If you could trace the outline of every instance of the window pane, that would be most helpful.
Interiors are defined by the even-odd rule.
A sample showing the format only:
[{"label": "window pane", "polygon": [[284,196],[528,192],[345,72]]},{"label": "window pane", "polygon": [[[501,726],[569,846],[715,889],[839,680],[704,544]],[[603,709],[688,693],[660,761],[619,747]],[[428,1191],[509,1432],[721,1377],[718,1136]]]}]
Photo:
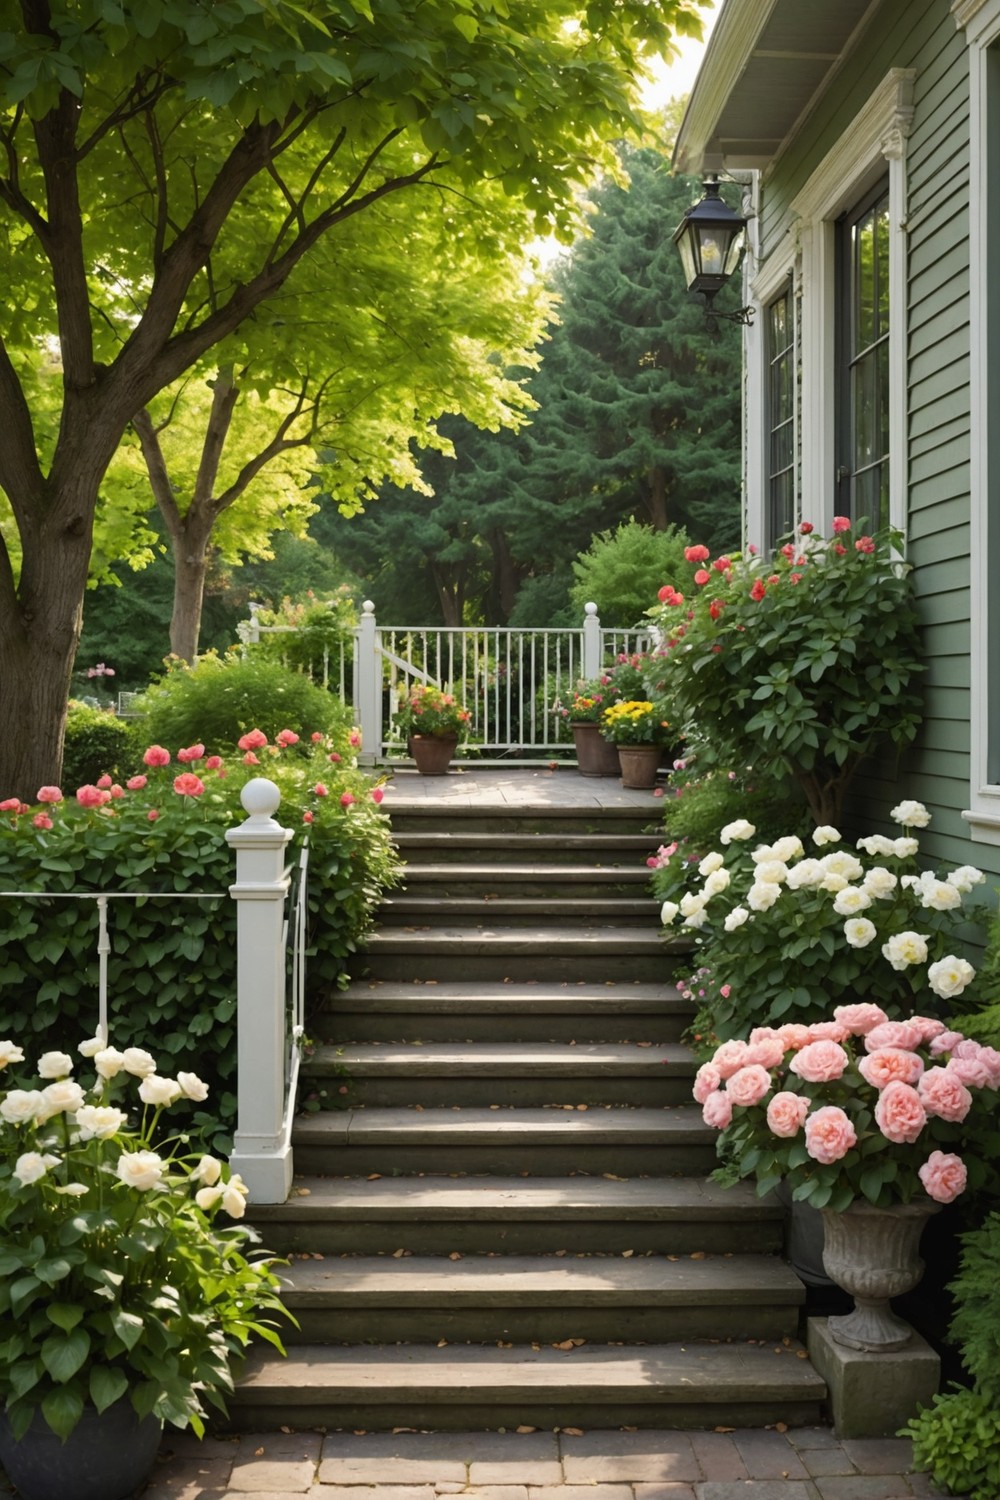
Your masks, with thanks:
[{"label": "window pane", "polygon": [[854,325],[855,329],[854,352],[859,353],[868,347],[876,339],[875,264],[875,213],[869,213],[855,227],[854,237],[855,287],[854,291],[855,311]]}]

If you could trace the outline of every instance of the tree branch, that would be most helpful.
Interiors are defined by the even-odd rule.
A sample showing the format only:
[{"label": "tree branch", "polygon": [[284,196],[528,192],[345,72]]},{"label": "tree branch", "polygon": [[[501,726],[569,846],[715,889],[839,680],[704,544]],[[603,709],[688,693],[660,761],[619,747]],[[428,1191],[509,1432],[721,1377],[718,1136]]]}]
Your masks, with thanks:
[{"label": "tree branch", "polygon": [[44,478],[38,460],[34,431],[30,411],[22,388],[5,343],[0,338],[0,428],[4,436],[0,444],[0,487],[8,496],[18,527],[22,530],[31,524],[33,506],[44,490]]},{"label": "tree branch", "polygon": [[176,503],[158,433],[154,426],[148,409],[144,408],[133,415],[132,426],[138,436],[154,498],[172,538],[179,536],[183,529],[183,519]]},{"label": "tree branch", "polygon": [[212,405],[195,482],[192,505],[200,506],[213,501],[215,485],[223,451],[240,391],[233,378],[232,368],[219,369],[213,389]]}]

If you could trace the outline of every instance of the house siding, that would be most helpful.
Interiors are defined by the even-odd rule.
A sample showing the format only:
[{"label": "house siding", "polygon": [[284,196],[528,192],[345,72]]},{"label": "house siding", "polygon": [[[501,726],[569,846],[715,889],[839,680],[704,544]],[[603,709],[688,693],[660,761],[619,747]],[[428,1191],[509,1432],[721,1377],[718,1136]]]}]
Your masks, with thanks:
[{"label": "house siding", "polygon": [[906,389],[907,558],[913,568],[925,652],[924,719],[916,742],[900,757],[888,753],[863,767],[852,787],[851,822],[854,829],[887,829],[887,810],[902,797],[917,797],[928,805],[934,819],[920,840],[927,862],[978,865],[988,873],[990,899],[1000,879],[1000,848],[972,841],[963,814],[970,801],[970,586],[969,69],[965,34],[957,29],[947,0],[884,0],[826,91],[763,175],[760,238],[764,258],[780,244],[792,221],[792,203],[891,68],[914,69],[914,113],[906,151],[907,191],[906,305],[892,315],[905,317],[907,356]]}]

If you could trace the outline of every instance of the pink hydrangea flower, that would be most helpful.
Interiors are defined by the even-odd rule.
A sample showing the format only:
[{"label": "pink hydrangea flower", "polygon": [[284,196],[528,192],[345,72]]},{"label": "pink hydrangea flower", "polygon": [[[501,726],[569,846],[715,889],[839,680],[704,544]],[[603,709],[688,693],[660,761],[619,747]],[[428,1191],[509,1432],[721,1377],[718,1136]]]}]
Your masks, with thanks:
[{"label": "pink hydrangea flower", "polygon": [[916,1085],[924,1070],[924,1062],[917,1053],[898,1048],[881,1048],[858,1060],[858,1068],[865,1080],[880,1091],[893,1082],[900,1082],[911,1085]]},{"label": "pink hydrangea flower", "polygon": [[695,1101],[703,1106],[709,1096],[718,1089],[722,1081],[718,1068],[713,1063],[709,1062],[700,1066],[696,1074],[692,1091]]},{"label": "pink hydrangea flower", "polygon": [[952,1203],[964,1190],[967,1182],[967,1171],[960,1157],[936,1149],[919,1170],[918,1174],[927,1194],[937,1202],[944,1204]]},{"label": "pink hydrangea flower", "polygon": [[715,1090],[706,1100],[703,1106],[702,1113],[704,1123],[712,1128],[725,1129],[732,1122],[733,1102],[730,1096],[723,1090]]},{"label": "pink hydrangea flower", "polygon": [[259,729],[255,728],[242,736],[237,742],[238,748],[244,751],[253,751],[268,745],[267,736]]},{"label": "pink hydrangea flower", "polygon": [[38,789],[36,800],[40,803],[49,804],[55,804],[63,801],[63,795],[59,787],[55,786],[47,785]]},{"label": "pink hydrangea flower", "polygon": [[312,811],[306,811],[303,815],[303,822],[306,824],[312,824],[314,821],[314,815]]},{"label": "pink hydrangea flower", "polygon": [[865,535],[855,541],[855,549],[859,552],[865,554],[873,554],[876,549],[876,545],[872,537]]},{"label": "pink hydrangea flower", "polygon": [[328,796],[328,788],[323,782],[318,782],[313,786],[312,790],[315,795],[322,798]]},{"label": "pink hydrangea flower", "polygon": [[104,790],[110,789],[112,785],[112,777],[107,774],[103,774],[98,780],[96,784],[99,789]]},{"label": "pink hydrangea flower", "polygon": [[170,763],[171,758],[170,754],[164,747],[157,745],[152,745],[143,753],[143,762],[150,768],[162,767]]},{"label": "pink hydrangea flower", "polygon": [[927,1114],[952,1122],[959,1122],[965,1119],[973,1102],[973,1096],[949,1066],[945,1067],[935,1066],[925,1071],[917,1083],[918,1092]]},{"label": "pink hydrangea flower", "polygon": [[684,555],[685,559],[690,562],[701,562],[710,558],[710,552],[708,547],[702,544],[697,544],[684,548]]},{"label": "pink hydrangea flower", "polygon": [[50,831],[53,827],[53,820],[46,814],[40,811],[32,819],[33,826],[42,831]]},{"label": "pink hydrangea flower", "polygon": [[259,757],[251,750],[247,750],[242,758],[244,764],[251,765],[260,765]]},{"label": "pink hydrangea flower", "polygon": [[158,810],[154,808],[149,810],[147,814],[147,818],[150,822],[154,822],[161,816]]},{"label": "pink hydrangea flower", "polygon": [[877,1027],[886,1023],[889,1019],[885,1011],[873,1003],[862,1003],[840,1006],[834,1009],[834,1019],[847,1026],[849,1033],[856,1036],[866,1035]]},{"label": "pink hydrangea flower", "polygon": [[208,756],[205,762],[205,770],[219,770],[222,766],[222,758],[217,755]]},{"label": "pink hydrangea flower", "polygon": [[142,790],[148,784],[148,780],[145,775],[139,774],[128,779],[126,783],[127,789],[133,791]]},{"label": "pink hydrangea flower", "polygon": [[796,1053],[789,1066],[789,1070],[808,1082],[828,1082],[842,1077],[850,1058],[844,1048],[834,1041],[822,1040],[809,1043]]},{"label": "pink hydrangea flower", "polygon": [[833,518],[832,527],[833,534],[843,534],[851,529],[851,522],[849,518],[841,516],[837,516]]},{"label": "pink hydrangea flower", "polygon": [[204,744],[199,743],[177,751],[177,761],[187,764],[196,762],[204,757],[205,753],[205,748]]},{"label": "pink hydrangea flower", "polygon": [[276,736],[276,743],[282,748],[286,748],[298,743],[300,738],[298,734],[286,728],[278,732]]},{"label": "pink hydrangea flower", "polygon": [[927,1115],[917,1090],[905,1083],[897,1081],[889,1084],[882,1091],[875,1108],[875,1119],[883,1135],[889,1140],[899,1144],[908,1144],[916,1141],[927,1122]]},{"label": "pink hydrangea flower", "polygon": [[734,1105],[748,1107],[758,1104],[771,1089],[771,1078],[768,1070],[758,1064],[748,1064],[731,1075],[726,1082],[725,1088]]},{"label": "pink hydrangea flower", "polygon": [[317,744],[322,742],[324,737],[322,733],[318,731],[314,731],[310,736],[312,743]]},{"label": "pink hydrangea flower", "polygon": [[805,1124],[805,1143],[807,1152],[814,1160],[826,1165],[842,1159],[858,1141],[854,1126],[844,1111],[836,1106],[824,1106],[807,1117]]},{"label": "pink hydrangea flower", "polygon": [[186,772],[177,776],[173,783],[173,791],[181,796],[196,797],[202,795],[206,789],[202,780],[192,772]]},{"label": "pink hydrangea flower", "polygon": [[776,1094],[767,1105],[767,1118],[768,1126],[775,1135],[782,1138],[790,1138],[796,1135],[803,1126],[809,1110],[809,1102],[805,1097],[789,1091],[783,1091]]},{"label": "pink hydrangea flower", "polygon": [[113,783],[110,789],[110,793],[113,800],[121,800],[125,795],[125,789],[119,784]]},{"label": "pink hydrangea flower", "polygon": [[351,792],[345,790],[340,797],[340,805],[345,808],[347,808],[354,804],[356,799]]},{"label": "pink hydrangea flower", "polygon": [[0,804],[0,811],[5,812],[18,812],[20,808],[20,799],[16,797],[4,799]]},{"label": "pink hydrangea flower", "polygon": [[87,783],[76,791],[76,799],[80,806],[87,808],[96,808],[104,805],[111,800],[110,791]]}]

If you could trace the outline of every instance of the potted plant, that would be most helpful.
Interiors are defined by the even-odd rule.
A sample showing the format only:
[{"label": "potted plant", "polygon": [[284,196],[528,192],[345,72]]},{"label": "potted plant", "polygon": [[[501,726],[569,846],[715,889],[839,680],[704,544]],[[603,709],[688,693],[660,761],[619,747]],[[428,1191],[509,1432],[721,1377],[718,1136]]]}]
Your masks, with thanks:
[{"label": "potted plant", "polygon": [[410,752],[421,774],[445,774],[459,740],[467,733],[471,718],[470,712],[459,703],[455,696],[431,683],[415,683],[401,698],[395,722],[408,738]]},{"label": "potted plant", "polygon": [[620,697],[610,671],[594,679],[579,681],[568,704],[557,703],[554,711],[569,724],[573,736],[579,774],[587,776],[619,775],[620,765],[616,747],[602,735],[600,725],[601,716],[606,708]]},{"label": "potted plant", "polygon": [[600,725],[603,736],[617,746],[623,787],[649,788],[655,785],[660,758],[667,740],[668,723],[664,704],[646,699],[624,699],[611,705],[601,714]]},{"label": "potted plant", "polygon": [[747,1040],[729,1039],[698,1072],[693,1090],[707,1124],[720,1129],[721,1181],[753,1177],[761,1196],[784,1182],[795,1201],[806,1201],[822,1211],[825,1230],[824,1265],[833,1280],[856,1297],[854,1312],[828,1321],[832,1338],[851,1347],[876,1351],[900,1348],[910,1339],[910,1328],[890,1312],[889,1298],[915,1287],[924,1268],[916,1252],[925,1218],[959,1196],[970,1182],[981,1187],[1000,1138],[992,1125],[1000,1082],[1000,1052],[946,1028],[941,1020],[920,1015],[893,1022],[879,1006],[867,1002],[836,1007],[831,1018],[808,1026],[757,1027]]},{"label": "potted plant", "polygon": [[[270,1316],[283,1310],[271,1259],[246,1259],[250,1230],[216,1222],[219,1211],[234,1221],[243,1217],[247,1187],[220,1159],[184,1150],[186,1136],[161,1139],[160,1118],[178,1100],[203,1101],[208,1090],[193,1072],[161,1077],[151,1054],[133,1046],[120,1051],[97,1036],[78,1049],[95,1071],[81,1082],[74,1077],[74,1059],[53,1050],[40,1056],[35,1078],[18,1080],[0,1099],[0,1461],[25,1500],[120,1500],[140,1484],[154,1460],[164,1420],[203,1433],[206,1402],[220,1408],[233,1385],[232,1363],[255,1333],[281,1348]],[[0,1040],[0,1069],[25,1061],[20,1045]]]}]

